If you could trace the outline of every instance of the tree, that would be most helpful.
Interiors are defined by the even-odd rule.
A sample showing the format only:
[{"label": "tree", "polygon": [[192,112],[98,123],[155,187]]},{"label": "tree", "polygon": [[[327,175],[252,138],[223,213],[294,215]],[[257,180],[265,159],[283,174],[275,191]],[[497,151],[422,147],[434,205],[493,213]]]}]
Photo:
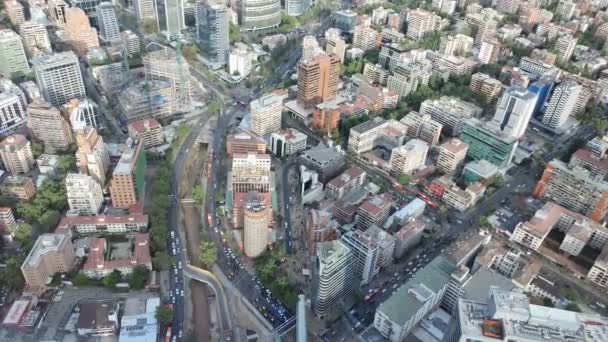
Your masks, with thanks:
[{"label": "tree", "polygon": [[58,211],[54,210],[50,210],[50,211],[45,212],[39,220],[39,224],[42,226],[43,230],[48,232],[49,231],[53,228],[55,228],[59,222],[61,218],[61,213]]},{"label": "tree", "polygon": [[554,307],[554,304],[552,300],[546,297],[545,296],[542,300],[542,305],[548,307]]},{"label": "tree", "polygon": [[440,41],[442,36],[441,32],[437,31],[433,31],[435,32],[428,33],[421,39],[420,44],[419,44],[421,48],[426,49],[434,50],[438,50],[440,46]]},{"label": "tree", "polygon": [[215,115],[219,113],[221,108],[221,104],[219,102],[215,101],[212,101],[208,103],[207,108],[211,115]]},{"label": "tree", "polygon": [[404,174],[400,175],[397,179],[399,183],[405,186],[409,185],[409,184],[411,181],[411,176]]},{"label": "tree", "polygon": [[608,120],[603,118],[597,118],[593,121],[593,125],[598,135],[603,136],[606,132],[607,127],[608,129]]},{"label": "tree", "polygon": [[169,268],[173,262],[173,259],[167,252],[161,251],[155,253],[155,255],[152,260],[155,268],[158,270],[164,270],[169,269]]},{"label": "tree", "polygon": [[75,166],[76,161],[74,156],[72,155],[61,155],[59,159],[57,165],[57,169],[60,175],[64,175],[73,170]]},{"label": "tree", "polygon": [[143,289],[147,283],[149,278],[149,274],[150,272],[146,266],[142,265],[137,265],[139,266],[134,267],[133,271],[130,276],[128,280],[129,286],[132,289]]},{"label": "tree", "polygon": [[221,191],[217,192],[216,192],[215,196],[215,200],[218,202],[224,201],[225,199],[225,194]]},{"label": "tree", "polygon": [[32,142],[31,147],[32,152],[34,159],[38,159],[39,156],[44,153],[44,146],[42,143],[38,142]]},{"label": "tree", "polygon": [[167,305],[160,305],[156,307],[155,318],[162,324],[167,325],[171,324],[173,320],[173,311],[171,307]]},{"label": "tree", "polygon": [[158,27],[155,19],[144,19],[142,25],[144,32],[148,34],[152,34],[158,32]]},{"label": "tree", "polygon": [[364,57],[365,60],[372,64],[377,64],[378,62],[379,55],[380,51],[379,49],[370,49],[365,52],[363,57]]},{"label": "tree", "polygon": [[71,280],[74,286],[83,287],[81,286],[86,286],[90,285],[91,281],[89,281],[91,280],[81,273],[78,273],[74,276],[73,276]]},{"label": "tree", "polygon": [[239,41],[241,38],[241,34],[239,26],[231,23],[229,25],[229,38],[230,42]]},{"label": "tree", "polygon": [[567,304],[565,308],[565,310],[570,311],[577,312],[581,312],[581,310],[579,306],[576,303],[572,302],[568,304]]},{"label": "tree", "polygon": [[193,198],[197,203],[201,203],[203,201],[204,195],[202,188],[198,187],[195,187],[192,194]]},{"label": "tree", "polygon": [[199,260],[205,267],[209,268],[216,262],[217,258],[217,248],[212,242],[208,241],[202,241],[199,247]]},{"label": "tree", "polygon": [[478,72],[486,74],[494,78],[498,78],[500,75],[502,68],[500,65],[493,63],[495,64],[484,64],[479,67]]},{"label": "tree", "polygon": [[485,216],[481,216],[478,220],[478,222],[479,226],[483,228],[484,227],[488,227],[490,224],[488,219],[489,218]]},{"label": "tree", "polygon": [[32,233],[32,227],[30,224],[26,223],[19,223],[16,228],[13,234],[15,239],[21,243],[25,242],[31,237]]},{"label": "tree", "polygon": [[117,285],[116,284],[120,282],[121,278],[121,272],[115,269],[114,271],[103,278],[102,283],[105,287],[109,288],[113,288]]},{"label": "tree", "polygon": [[186,45],[182,47],[182,53],[185,59],[191,64],[192,64],[197,60],[198,50],[197,46],[193,44],[189,45]]}]

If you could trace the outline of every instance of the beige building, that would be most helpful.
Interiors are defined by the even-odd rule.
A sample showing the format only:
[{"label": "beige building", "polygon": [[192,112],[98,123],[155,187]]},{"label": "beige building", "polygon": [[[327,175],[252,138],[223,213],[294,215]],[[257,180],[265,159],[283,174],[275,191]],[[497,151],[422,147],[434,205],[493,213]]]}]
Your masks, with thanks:
[{"label": "beige building", "polygon": [[97,30],[90,25],[88,17],[82,9],[75,7],[68,8],[65,8],[65,18],[66,22],[64,30],[65,39],[77,55],[82,56],[86,54],[90,48],[99,47],[99,42],[97,32]]},{"label": "beige building", "polygon": [[243,218],[244,224],[244,252],[247,257],[252,258],[258,257],[265,251],[269,241],[269,230],[268,209],[259,194],[255,192],[249,192],[247,195]]},{"label": "beige building", "polygon": [[101,136],[98,134],[96,129],[91,127],[87,127],[84,129],[76,132],[76,141],[77,145],[76,160],[77,167],[80,173],[88,174],[96,180],[101,185],[105,184],[106,179],[106,175],[109,169],[110,163],[108,149]]},{"label": "beige building", "polygon": [[448,140],[439,146],[439,151],[437,159],[437,169],[441,172],[445,174],[450,174],[457,170],[462,164],[466,156],[469,145],[456,138],[453,138]]},{"label": "beige building", "polygon": [[281,130],[282,99],[274,94],[263,95],[261,98],[255,100],[250,103],[251,111],[251,131],[260,137]]},{"label": "beige building", "polygon": [[9,200],[13,200],[21,202],[29,202],[35,197],[36,193],[36,189],[31,178],[24,176],[8,176],[3,178],[0,182],[0,195],[1,197]]},{"label": "beige building", "polygon": [[430,145],[434,145],[438,143],[443,125],[432,119],[430,115],[426,114],[421,114],[418,112],[412,111],[402,118],[400,122],[407,126],[407,135],[413,138],[417,138],[425,142]]},{"label": "beige building", "polygon": [[0,29],[0,76],[10,79],[14,73],[20,73],[27,74],[30,70],[26,54],[20,36],[10,29]]},{"label": "beige building", "polygon": [[396,176],[403,175],[407,175],[424,166],[429,147],[427,143],[418,139],[413,139],[408,141],[405,145],[393,148],[390,159],[391,174]]},{"label": "beige building", "polygon": [[52,51],[51,45],[48,33],[46,29],[45,25],[37,23],[31,21],[27,21],[19,27],[19,34],[23,42],[24,48],[29,57],[34,57],[42,53],[48,52]]},{"label": "beige building", "polygon": [[45,287],[50,277],[59,272],[64,273],[68,272],[73,268],[75,257],[72,244],[70,239],[70,235],[58,234],[44,234],[39,236],[30,252],[21,266],[21,270],[28,287]]},{"label": "beige building", "polygon": [[16,134],[8,137],[1,142],[0,143],[0,156],[4,165],[8,172],[14,175],[21,173],[28,173],[34,164],[34,160],[30,143],[24,135]]},{"label": "beige building", "polygon": [[127,143],[128,147],[123,153],[113,172],[110,187],[110,192],[112,204],[115,208],[126,209],[137,204],[143,192],[144,184],[144,175],[146,164],[145,151],[143,147],[143,141],[134,141],[130,139]]},{"label": "beige building", "polygon": [[463,190],[453,183],[452,186],[446,188],[442,198],[442,200],[447,206],[455,209],[462,212],[466,210],[472,206],[482,197],[485,192],[485,186],[480,183],[473,183]]},{"label": "beige building", "polygon": [[382,42],[382,37],[380,33],[374,29],[368,26],[363,25],[359,25],[355,27],[352,46],[361,49],[365,51],[371,50],[379,48]]},{"label": "beige building", "polygon": [[103,201],[103,194],[101,186],[95,179],[88,175],[82,174],[71,173],[66,176],[65,182],[67,199],[70,210],[78,212],[79,215],[97,215],[102,207]]},{"label": "beige building", "polygon": [[232,164],[231,180],[232,190],[236,193],[247,193],[251,191],[255,191],[263,193],[270,193],[270,172],[271,160],[269,155],[265,154],[258,154],[250,152],[246,154],[234,154]]},{"label": "beige building", "polygon": [[505,86],[498,80],[493,78],[486,74],[480,73],[474,73],[471,78],[471,82],[469,86],[472,91],[476,93],[480,93],[485,95],[488,103],[495,103],[498,98],[501,94]]},{"label": "beige building", "polygon": [[149,118],[130,123],[128,127],[129,136],[135,139],[142,139],[144,144],[144,148],[148,148],[164,144],[164,139],[161,125],[157,120],[153,118]]},{"label": "beige building", "polygon": [[332,54],[336,56],[340,59],[341,63],[344,63],[345,56],[347,45],[345,41],[340,36],[339,32],[337,32],[337,29],[330,28],[326,33],[326,42],[325,51],[328,55]]},{"label": "beige building", "polygon": [[[179,60],[177,55],[173,49],[167,48],[145,54],[143,60],[144,70],[146,79],[154,81],[165,81],[170,83],[178,102],[182,106],[190,106],[191,94],[190,68],[188,63],[185,59]],[[182,108],[182,112],[186,112],[186,108]]]},{"label": "beige building", "polygon": [[246,132],[242,132],[227,137],[227,153],[230,157],[235,154],[246,154],[249,152],[260,154],[264,154],[266,150],[266,143],[263,139]]},{"label": "beige building", "polygon": [[6,0],[4,6],[10,20],[13,25],[18,28],[22,25],[25,20],[24,8],[18,1],[14,0]]},{"label": "beige building", "polygon": [[67,120],[62,116],[60,110],[46,102],[32,102],[27,109],[27,119],[28,125],[34,137],[43,142],[46,153],[54,153],[58,151],[65,151],[73,141],[71,129]]},{"label": "beige building", "polygon": [[441,17],[432,12],[427,11],[422,9],[418,9],[407,12],[407,25],[408,23],[406,37],[413,39],[418,40],[422,38],[427,34],[433,32],[437,30],[439,26],[441,21]]},{"label": "beige building", "polygon": [[298,104],[306,108],[311,108],[323,102],[336,98],[338,88],[341,62],[340,58],[334,55],[319,55],[307,61],[300,61],[298,64],[298,80],[297,89],[298,87],[297,100]]}]

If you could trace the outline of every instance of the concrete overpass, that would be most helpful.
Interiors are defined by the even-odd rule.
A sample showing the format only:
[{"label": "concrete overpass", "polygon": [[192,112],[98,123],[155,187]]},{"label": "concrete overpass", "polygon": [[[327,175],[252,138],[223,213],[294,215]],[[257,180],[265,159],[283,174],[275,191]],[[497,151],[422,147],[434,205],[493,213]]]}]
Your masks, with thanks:
[{"label": "concrete overpass", "polygon": [[231,341],[234,333],[233,326],[232,317],[228,303],[227,297],[219,280],[210,272],[200,268],[188,264],[184,267],[183,272],[184,276],[189,278],[206,284],[212,289],[215,295],[217,304],[217,318],[221,340],[226,341]]}]

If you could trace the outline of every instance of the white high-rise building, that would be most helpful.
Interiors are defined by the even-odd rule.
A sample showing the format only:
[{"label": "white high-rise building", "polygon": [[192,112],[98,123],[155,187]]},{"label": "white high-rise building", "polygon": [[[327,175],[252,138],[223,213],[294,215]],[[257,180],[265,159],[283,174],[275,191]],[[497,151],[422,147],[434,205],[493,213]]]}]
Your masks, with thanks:
[{"label": "white high-rise building", "polygon": [[340,302],[348,295],[354,286],[355,276],[355,268],[353,254],[350,248],[343,242],[338,240],[323,242],[318,242],[316,254],[317,258],[316,267],[313,278],[314,288],[314,296],[312,304],[312,308],[314,312],[318,317],[323,318],[336,312],[339,308]]},{"label": "white high-rise building", "polygon": [[492,121],[498,129],[509,136],[517,139],[523,136],[526,130],[535,108],[537,100],[537,94],[531,92],[523,88],[515,87],[511,87],[504,92],[497,105],[496,111]]},{"label": "white high-rise building", "polygon": [[73,131],[81,130],[88,126],[98,129],[104,128],[99,107],[94,101],[88,98],[80,100],[74,99],[64,105],[63,109],[68,115],[71,125]]},{"label": "white high-rise building", "polygon": [[2,29],[0,32],[0,75],[6,78],[10,78],[15,73],[20,73],[27,74],[30,70],[24,48],[21,40],[18,34],[9,29]]},{"label": "white high-rise building", "polygon": [[54,106],[59,107],[63,105],[72,99],[83,99],[86,95],[78,59],[72,51],[51,54],[47,54],[39,56],[31,60],[36,81],[45,100]]},{"label": "white high-rise building", "polygon": [[136,16],[139,22],[143,22],[147,19],[157,20],[157,9],[155,0],[133,0],[133,7]]},{"label": "white high-rise building", "polygon": [[300,61],[307,61],[319,55],[324,53],[320,47],[315,37],[311,35],[307,35],[303,37],[302,44],[302,56]]},{"label": "white high-rise building", "polygon": [[102,40],[106,42],[120,42],[121,40],[119,25],[117,18],[115,9],[113,5],[109,2],[103,2],[96,6],[96,11],[99,28],[99,34]]},{"label": "white high-rise building", "polygon": [[309,9],[311,5],[311,1],[309,0],[286,0],[285,3],[285,11],[287,15],[292,16],[298,16],[303,14]]},{"label": "white high-rise building", "polygon": [[251,111],[251,131],[258,136],[263,136],[280,130],[281,126],[282,102],[281,98],[273,94],[263,95],[261,98],[255,100],[250,103]]},{"label": "white high-rise building", "polygon": [[195,9],[196,32],[199,49],[201,55],[213,69],[218,69],[227,64],[229,50],[229,17],[228,8],[224,5],[209,3],[206,1],[197,1]]},{"label": "white high-rise building", "polygon": [[52,51],[50,40],[45,25],[27,21],[20,26],[19,30],[19,34],[23,42],[24,48],[29,57],[34,57],[42,53],[47,53]]},{"label": "white high-rise building", "polygon": [[229,59],[229,73],[232,75],[240,75],[241,77],[245,77],[249,75],[252,69],[252,63],[254,54],[246,45],[242,44],[242,46],[238,45],[230,52]]},{"label": "white high-rise building", "polygon": [[256,31],[278,27],[281,21],[281,2],[278,0],[242,0],[238,9],[239,22],[243,30],[248,31]]},{"label": "white high-rise building", "polygon": [[560,37],[556,40],[554,49],[556,52],[560,61],[564,62],[568,62],[572,56],[574,52],[575,48],[577,44],[577,39],[571,35],[567,34]]},{"label": "white high-rise building", "polygon": [[0,93],[0,136],[4,136],[9,135],[20,129],[26,122],[25,109],[17,95],[4,92],[5,93]]},{"label": "white high-rise building", "polygon": [[130,55],[136,54],[140,53],[141,49],[139,37],[136,34],[129,30],[125,30],[120,33],[121,39],[122,39],[123,49]]},{"label": "white high-rise building", "polygon": [[76,211],[81,215],[97,215],[103,204],[103,194],[102,189],[99,183],[89,175],[71,173],[66,176],[65,182],[67,199],[70,209]]},{"label": "white high-rise building", "polygon": [[573,112],[582,87],[574,81],[565,81],[556,87],[549,101],[542,119],[542,123],[554,129],[562,126]]},{"label": "white high-rise building", "polygon": [[392,151],[390,160],[391,174],[397,176],[410,174],[420,167],[424,166],[429,147],[427,143],[418,139],[411,139],[406,144],[393,148]]},{"label": "white high-rise building", "polygon": [[243,231],[244,237],[243,242],[245,255],[250,258],[254,258],[260,256],[265,251],[269,241],[269,233],[268,229],[269,225],[269,221],[268,208],[260,196],[257,192],[250,192],[246,194],[243,223]]}]

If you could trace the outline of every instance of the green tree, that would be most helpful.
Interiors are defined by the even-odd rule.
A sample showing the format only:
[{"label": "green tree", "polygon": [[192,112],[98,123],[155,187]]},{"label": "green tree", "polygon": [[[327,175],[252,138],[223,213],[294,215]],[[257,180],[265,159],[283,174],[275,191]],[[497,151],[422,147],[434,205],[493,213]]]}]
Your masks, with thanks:
[{"label": "green tree", "polygon": [[158,28],[156,20],[152,19],[144,19],[142,23],[142,27],[144,32],[148,34],[152,34],[158,32]]},{"label": "green tree", "polygon": [[73,276],[71,280],[74,286],[83,287],[83,286],[87,286],[91,284],[91,280],[81,273],[78,273],[74,276]]},{"label": "green tree", "polygon": [[25,243],[32,235],[32,231],[33,231],[32,225],[31,225],[27,223],[19,223],[16,228],[13,234],[15,239],[21,243]]},{"label": "green tree", "polygon": [[414,110],[419,110],[421,103],[428,99],[435,98],[439,95],[429,87],[425,85],[421,86],[415,91],[407,95],[404,100],[408,105],[408,106]]},{"label": "green tree", "polygon": [[554,307],[554,304],[552,300],[546,297],[545,296],[542,300],[542,305],[548,307]]},{"label": "green tree", "polygon": [[45,212],[39,220],[39,223],[44,231],[47,232],[51,231],[52,229],[56,227],[59,222],[61,218],[61,214],[59,211],[55,210],[52,210]]},{"label": "green tree", "polygon": [[374,64],[378,63],[378,61],[380,50],[378,49],[371,49],[366,51],[365,50],[364,56],[363,56],[366,61],[372,64]]},{"label": "green tree", "polygon": [[215,200],[218,202],[224,201],[225,200],[225,196],[224,192],[220,191],[218,192],[216,192],[215,196]]},{"label": "green tree", "polygon": [[156,307],[155,318],[162,324],[167,325],[171,324],[173,320],[173,311],[171,307],[167,305],[160,305]]},{"label": "green tree", "polygon": [[567,305],[566,304],[565,310],[570,311],[577,312],[581,312],[581,310],[577,303],[572,302]]},{"label": "green tree", "polygon": [[186,45],[182,47],[182,53],[185,59],[191,64],[192,64],[197,60],[198,50],[197,46],[193,44],[189,44],[191,45]]},{"label": "green tree", "polygon": [[229,25],[229,38],[230,42],[232,42],[239,41],[241,38],[241,34],[239,26],[231,23]]},{"label": "green tree", "polygon": [[598,135],[604,135],[606,132],[607,127],[608,129],[608,120],[604,118],[597,118],[593,121],[593,125]]},{"label": "green tree", "polygon": [[500,75],[502,68],[500,65],[496,64],[484,64],[479,67],[478,72],[486,74],[494,78],[498,78]]},{"label": "green tree", "polygon": [[121,278],[121,272],[115,269],[115,270],[102,279],[102,283],[105,287],[109,288],[113,288],[120,282]]},{"label": "green tree", "polygon": [[9,258],[4,262],[7,266],[0,270],[0,284],[6,286],[12,290],[18,290],[22,289],[24,285],[24,281],[22,273],[20,268],[25,258],[25,254],[22,254]]},{"label": "green tree", "polygon": [[439,49],[441,37],[442,37],[442,33],[438,31],[436,31],[427,34],[423,37],[419,44],[420,47],[424,49],[437,50]]},{"label": "green tree", "polygon": [[208,241],[202,241],[199,247],[199,260],[205,267],[209,268],[216,262],[217,258],[217,248],[212,242]]},{"label": "green tree", "polygon": [[400,175],[397,179],[399,183],[405,186],[409,185],[409,184],[411,181],[411,176],[404,174]]},{"label": "green tree", "polygon": [[169,269],[171,265],[173,262],[173,258],[167,253],[163,251],[158,251],[155,255],[152,260],[155,268],[158,270],[164,270]]},{"label": "green tree", "polygon": [[194,187],[192,195],[194,200],[198,203],[202,203],[204,196],[204,195],[203,191],[201,187]]},{"label": "green tree", "polygon": [[64,175],[68,173],[69,172],[74,170],[76,161],[74,156],[72,155],[61,155],[59,159],[57,165],[57,169],[60,175]]},{"label": "green tree", "polygon": [[149,279],[150,272],[146,266],[142,265],[137,265],[139,266],[134,267],[133,271],[129,277],[128,282],[130,289],[143,289],[146,285]]},{"label": "green tree", "polygon": [[40,155],[44,153],[44,146],[42,143],[38,142],[32,142],[31,146],[32,152],[34,159],[37,159]]},{"label": "green tree", "polygon": [[210,115],[215,115],[219,113],[221,108],[221,104],[219,102],[215,101],[210,101],[207,106],[207,110],[212,114]]}]

